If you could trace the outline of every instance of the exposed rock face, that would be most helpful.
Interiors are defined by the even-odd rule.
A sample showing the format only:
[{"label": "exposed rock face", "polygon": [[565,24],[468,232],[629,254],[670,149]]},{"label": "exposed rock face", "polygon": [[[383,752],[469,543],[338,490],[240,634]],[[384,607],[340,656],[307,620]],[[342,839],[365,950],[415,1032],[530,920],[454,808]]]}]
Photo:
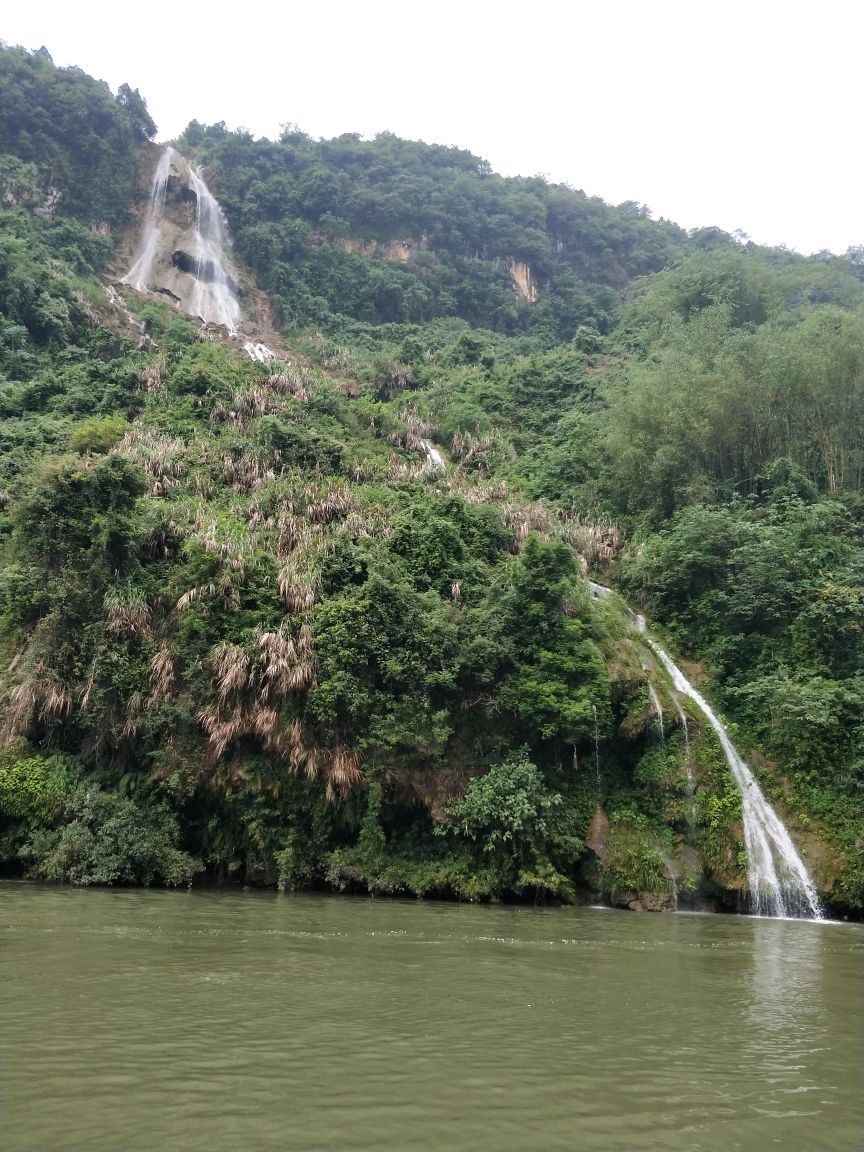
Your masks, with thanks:
[{"label": "exposed rock face", "polygon": [[527,263],[518,261],[511,258],[509,262],[510,273],[517,295],[522,299],[530,303],[535,303],[539,295],[533,271]]},{"label": "exposed rock face", "polygon": [[62,197],[62,191],[52,186],[48,188],[43,202],[34,209],[35,214],[46,220],[53,220],[59,203]]},{"label": "exposed rock face", "polygon": [[594,853],[598,860],[602,863],[605,859],[607,842],[610,830],[610,823],[602,806],[598,803],[593,817],[589,826],[585,841],[585,846]]},{"label": "exposed rock face", "polygon": [[347,254],[359,253],[365,256],[377,256],[387,261],[403,263],[407,262],[415,252],[425,250],[427,245],[425,236],[421,236],[419,240],[408,239],[383,242],[345,237],[339,240],[339,247]]},{"label": "exposed rock face", "polygon": [[[402,263],[408,262],[416,253],[428,250],[428,240],[425,233],[418,238],[411,238],[387,241],[365,240],[354,237],[342,237],[337,241],[341,250],[347,254],[360,254],[367,257],[377,257],[386,261]],[[529,303],[535,303],[540,296],[534,272],[527,263],[511,258],[496,257],[493,262],[496,270],[500,275],[509,277],[517,296]],[[481,254],[476,253],[478,260]]]},{"label": "exposed rock face", "polygon": [[672,892],[655,891],[637,892],[623,892],[615,893],[612,900],[613,905],[633,911],[671,912],[676,910],[676,904]]}]

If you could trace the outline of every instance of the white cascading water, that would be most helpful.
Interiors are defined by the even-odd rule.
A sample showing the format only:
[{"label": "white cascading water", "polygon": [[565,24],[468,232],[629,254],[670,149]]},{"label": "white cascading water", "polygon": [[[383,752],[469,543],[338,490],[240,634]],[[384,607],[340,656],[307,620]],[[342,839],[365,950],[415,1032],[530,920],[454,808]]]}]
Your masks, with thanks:
[{"label": "white cascading water", "polygon": [[659,697],[653,684],[649,680],[648,685],[648,693],[653,712],[658,722],[661,743],[665,743],[664,719],[662,705]]},{"label": "white cascading water", "polygon": [[[687,679],[661,646],[646,634],[645,640],[668,673],[676,690],[696,704],[716,732],[727,762],[741,794],[742,810],[751,910],[757,916],[822,919],[822,912],[814,884],[785,827],[775,811],[765,798],[756,779],[733,745],[728,733],[705,699]],[[594,598],[605,599],[612,595],[612,590],[589,581],[589,590]],[[641,633],[645,628],[645,620],[628,609],[631,618]]]},{"label": "white cascading water", "polygon": [[190,169],[190,185],[197,198],[194,258],[196,262],[195,285],[186,308],[190,314],[199,316],[206,322],[223,325],[234,332],[240,319],[240,309],[234,290],[226,255],[227,242],[224,218],[221,208],[198,171]]},{"label": "white cascading water", "polygon": [[[183,304],[184,310],[191,315],[200,317],[205,323],[222,325],[234,334],[241,318],[240,309],[234,289],[234,279],[227,254],[228,242],[223,213],[198,170],[188,167],[189,186],[196,199],[195,223],[191,235],[190,267],[186,270],[192,279],[192,289]],[[162,153],[152,181],[150,202],[136,259],[123,281],[139,291],[153,287],[156,262],[160,252],[164,211],[172,164],[176,153],[169,145]]]},{"label": "white cascading water", "polygon": [[250,341],[245,341],[243,347],[246,352],[252,360],[262,363],[267,363],[276,359],[275,353],[265,345],[261,343]]},{"label": "white cascading water", "polygon": [[679,722],[683,731],[685,748],[685,757],[684,764],[690,790],[691,801],[693,781],[691,758],[690,752],[689,731],[687,716],[677,699],[674,700]]},{"label": "white cascading water", "polygon": [[815,887],[784,825],[775,811],[765,798],[756,779],[736,750],[725,728],[701,694],[694,688],[660,645],[646,636],[646,641],[664,666],[677,690],[695,702],[717,734],[727,762],[740,791],[748,872],[748,881],[752,910],[757,915],[775,917],[799,917],[822,919],[822,913]]},{"label": "white cascading water", "polygon": [[441,454],[429,440],[425,439],[420,441],[427,460],[427,469],[431,471],[441,469],[445,469],[446,465]]},{"label": "white cascading water", "polygon": [[152,282],[154,266],[159,249],[160,233],[159,223],[165,201],[171,164],[175,150],[169,146],[163,151],[153,177],[150,200],[135,261],[121,281],[140,291],[146,290]]}]

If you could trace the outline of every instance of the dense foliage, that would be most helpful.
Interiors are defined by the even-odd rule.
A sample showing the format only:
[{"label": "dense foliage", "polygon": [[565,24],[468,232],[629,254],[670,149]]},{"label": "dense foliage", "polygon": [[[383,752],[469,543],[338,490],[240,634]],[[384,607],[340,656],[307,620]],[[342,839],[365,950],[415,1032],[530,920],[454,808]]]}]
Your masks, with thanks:
[{"label": "dense foliage", "polygon": [[142,155],[140,144],[154,137],[157,130],[138,91],[124,83],[114,97],[105,83],[96,81],[77,68],[56,68],[45,48],[32,53],[19,48],[0,49],[0,88],[2,92],[3,155],[0,159],[0,185],[5,203],[32,204],[41,215],[51,217],[57,212],[105,227],[125,222],[130,205],[137,196]]},{"label": "dense foliage", "polygon": [[[276,143],[192,122],[181,144],[208,166],[243,260],[281,313],[280,361],[263,365],[154,300],[130,292],[119,308],[94,276],[114,251],[110,230],[146,192],[154,130],[141,97],[124,86],[116,97],[78,71],[55,69],[45,53],[0,52],[6,92],[0,278],[0,636],[3,749],[0,755],[0,857],[8,870],[77,883],[189,883],[194,877],[423,895],[572,899],[590,889],[627,903],[641,892],[731,902],[742,885],[740,800],[713,733],[675,703],[670,686],[616,602],[591,600],[583,574],[615,582],[696,666],[809,858],[824,894],[845,910],[864,903],[864,280],[859,252],[810,259],[740,243],[712,229],[689,235],[632,204],[616,207],[540,180],[503,180],[470,153],[383,137],[314,141],[290,127]],[[427,466],[428,440],[446,454],[446,468]],[[148,336],[126,322],[130,307]]]},{"label": "dense foliage", "polygon": [[[211,172],[235,235],[237,248],[288,320],[327,323],[335,313],[371,323],[425,323],[437,317],[461,317],[473,325],[508,333],[529,332],[546,345],[570,338],[581,325],[605,330],[611,325],[618,290],[635,276],[655,271],[685,251],[687,237],[677,225],[651,221],[645,207],[632,203],[613,207],[570,188],[549,184],[540,177],[505,179],[492,172],[487,162],[465,151],[403,140],[384,132],[369,142],[352,133],[327,141],[314,141],[290,124],[276,143],[194,122],[187,127],[180,146],[197,150]],[[514,292],[512,277],[517,264],[530,276],[521,295]]]}]

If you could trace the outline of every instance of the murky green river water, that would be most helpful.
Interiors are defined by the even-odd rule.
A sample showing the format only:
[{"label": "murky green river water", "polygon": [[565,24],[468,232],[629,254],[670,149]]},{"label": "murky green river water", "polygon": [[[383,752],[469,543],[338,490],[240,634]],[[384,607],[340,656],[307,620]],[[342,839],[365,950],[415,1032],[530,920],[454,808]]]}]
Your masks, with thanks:
[{"label": "murky green river water", "polygon": [[704,916],[636,914],[601,910],[482,907],[240,893],[69,890],[10,884],[0,886],[2,1147],[7,1150],[234,1150],[280,1149],[685,1150],[858,1150],[864,1147],[864,929],[854,926]]}]

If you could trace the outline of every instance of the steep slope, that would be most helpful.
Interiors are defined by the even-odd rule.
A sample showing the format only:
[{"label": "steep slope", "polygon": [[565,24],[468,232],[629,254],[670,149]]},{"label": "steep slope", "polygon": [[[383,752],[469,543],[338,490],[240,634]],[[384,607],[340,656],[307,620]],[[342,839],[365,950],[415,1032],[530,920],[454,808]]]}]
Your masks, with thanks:
[{"label": "steep slope", "polygon": [[[583,572],[614,576],[714,677],[714,693],[768,757],[752,761],[835,908],[862,905],[862,617],[860,269],[853,260],[813,261],[693,236],[563,190],[500,180],[465,154],[388,139],[315,143],[290,132],[276,145],[192,124],[185,135],[224,200],[238,248],[289,318],[272,363],[254,362],[227,332],[197,324],[154,296],[93,278],[112,255],[128,270],[139,229],[121,247],[78,200],[71,156],[61,188],[23,152],[3,161],[37,191],[12,198],[0,242],[2,545],[2,853],[7,868],[78,882],[188,882],[193,876],[477,898],[603,895],[629,905],[736,904],[746,884],[740,796],[712,727],[679,694],[613,599],[592,599]],[[147,190],[159,154],[133,126],[128,155],[136,193],[116,187],[111,220],[146,220]],[[642,267],[633,250],[645,237],[680,264],[634,286],[615,316],[617,294]],[[550,232],[554,204],[591,215],[611,257],[592,261],[582,226]],[[63,83],[47,62],[12,53],[16,70],[44,70],[48,90]],[[568,277],[605,310],[567,311]],[[393,301],[426,323],[383,323],[390,275]],[[77,72],[71,79],[101,108],[112,96]],[[36,95],[29,114],[21,103],[16,140],[43,116]],[[254,287],[237,259],[241,307]],[[193,182],[176,171],[178,210]],[[447,467],[429,467],[434,443]]]}]

